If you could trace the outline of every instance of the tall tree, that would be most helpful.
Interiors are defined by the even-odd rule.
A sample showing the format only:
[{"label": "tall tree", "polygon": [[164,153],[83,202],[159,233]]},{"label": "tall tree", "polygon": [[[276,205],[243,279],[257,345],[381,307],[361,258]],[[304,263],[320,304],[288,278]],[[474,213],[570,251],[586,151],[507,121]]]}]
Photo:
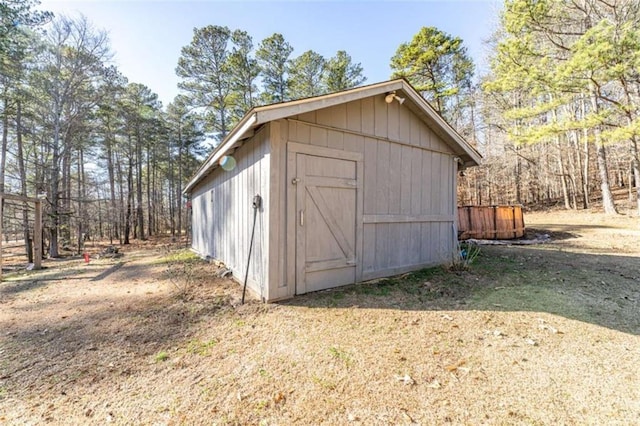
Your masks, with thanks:
[{"label": "tall tree", "polygon": [[3,61],[7,53],[12,50],[15,39],[27,28],[40,26],[52,18],[51,12],[36,11],[32,9],[41,3],[36,0],[0,0],[0,61]]},{"label": "tall tree", "polygon": [[[126,87],[125,99],[125,106],[127,126],[127,136],[133,141],[132,150],[129,154],[131,158],[136,158],[129,164],[135,167],[135,171],[129,171],[129,176],[135,175],[135,212],[136,222],[135,237],[145,240],[149,230],[145,234],[143,187],[143,167],[149,160],[149,148],[153,142],[157,126],[154,120],[159,112],[160,106],[157,95],[144,85],[136,83],[131,83]],[[147,169],[147,178],[151,171]],[[150,197],[147,193],[147,202]],[[146,187],[149,188],[148,180]]]},{"label": "tall tree", "polygon": [[0,112],[2,116],[2,138],[0,142],[0,191],[4,190],[7,155],[9,116],[11,108],[9,104],[13,102],[16,91],[25,75],[23,71],[26,52],[35,39],[29,33],[29,29],[40,26],[52,18],[51,12],[34,11],[33,8],[40,2],[32,0],[0,0],[0,94],[2,103]]},{"label": "tall tree", "polygon": [[176,71],[177,75],[182,78],[178,85],[190,100],[190,105],[194,108],[200,108],[205,111],[209,130],[213,132],[215,139],[222,140],[231,129],[232,121],[231,113],[232,105],[232,80],[230,76],[228,63],[230,38],[232,34],[228,27],[210,26],[194,30],[193,38],[190,44],[182,48]]},{"label": "tall tree", "polygon": [[94,29],[84,17],[76,19],[62,17],[55,20],[47,31],[47,47],[38,59],[41,66],[38,72],[38,86],[40,97],[48,106],[47,124],[53,130],[50,142],[49,185],[48,198],[50,205],[50,215],[52,222],[50,228],[50,255],[56,258],[59,254],[58,239],[61,215],[69,212],[61,210],[63,194],[68,193],[68,188],[61,188],[61,182],[71,182],[64,173],[68,169],[62,161],[68,160],[71,152],[75,126],[79,124],[99,101],[95,91],[95,82],[102,77],[103,63],[111,57],[106,33]]},{"label": "tall tree", "polygon": [[422,94],[443,117],[451,119],[465,96],[470,92],[474,68],[473,63],[469,56],[461,38],[452,36],[434,27],[424,27],[407,43],[402,43],[391,60],[391,66],[394,78],[401,77],[407,78],[412,85]]},{"label": "tall tree", "polygon": [[283,35],[276,33],[261,42],[256,52],[256,56],[260,69],[264,91],[262,95],[262,101],[267,104],[289,100],[288,74],[289,70],[289,59],[293,49],[289,43],[285,41]]},{"label": "tall tree", "polygon": [[298,57],[290,61],[290,81],[291,99],[298,99],[319,95],[327,92],[323,82],[323,78],[326,61],[323,56],[316,52],[310,50],[305,52]]},{"label": "tall tree", "polygon": [[336,92],[359,86],[365,82],[366,78],[363,74],[363,69],[360,63],[353,63],[350,55],[345,50],[339,50],[336,55],[328,60],[325,65],[324,84],[328,92]]},{"label": "tall tree", "polygon": [[169,127],[169,144],[167,145],[169,166],[170,210],[170,224],[172,236],[180,235],[184,223],[183,216],[182,189],[187,176],[191,175],[195,170],[198,163],[197,159],[205,153],[201,144],[204,135],[198,125],[196,116],[189,110],[183,97],[178,96],[167,108],[167,123]]},{"label": "tall tree", "polygon": [[[591,0],[580,2],[540,0],[511,0],[506,2],[502,20],[502,31],[498,36],[495,59],[492,63],[493,81],[484,87],[490,91],[514,92],[522,89],[521,96],[513,99],[504,114],[514,120],[508,128],[511,137],[527,142],[546,143],[553,141],[558,153],[558,167],[566,204],[568,193],[565,188],[575,180],[570,172],[572,157],[576,157],[581,168],[580,176],[586,206],[588,198],[589,151],[588,143],[595,142],[596,163],[605,213],[615,214],[616,210],[611,189],[607,142],[629,140],[633,151],[635,137],[633,96],[625,97],[625,86],[633,92],[637,80],[637,56],[631,53],[638,48],[638,36],[634,34],[640,15],[640,8],[637,2],[606,2],[599,0]],[[584,144],[585,155],[567,155],[567,145],[577,148],[580,138]],[[564,158],[569,160],[568,170],[564,165]],[[634,162],[632,153],[630,163]]]},{"label": "tall tree", "polygon": [[228,70],[231,80],[231,86],[234,99],[233,104],[233,120],[237,121],[248,111],[255,105],[258,90],[256,84],[256,80],[260,71],[256,60],[252,55],[253,44],[252,39],[245,31],[237,30],[232,33],[231,39],[234,45],[228,58]]}]

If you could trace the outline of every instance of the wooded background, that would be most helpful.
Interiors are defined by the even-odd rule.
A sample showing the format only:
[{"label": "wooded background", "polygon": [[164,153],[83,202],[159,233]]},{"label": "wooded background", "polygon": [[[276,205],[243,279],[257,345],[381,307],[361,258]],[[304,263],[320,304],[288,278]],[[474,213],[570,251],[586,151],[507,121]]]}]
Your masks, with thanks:
[{"label": "wooded background", "polygon": [[[248,32],[212,25],[194,30],[192,42],[183,48],[176,69],[181,94],[164,107],[151,88],[129,81],[112,64],[107,34],[82,18],[73,19],[36,11],[34,0],[0,0],[0,123],[1,135],[0,190],[16,194],[45,197],[45,252],[56,258],[64,248],[80,252],[85,238],[105,238],[121,244],[163,233],[178,237],[186,230],[188,209],[180,191],[204,157],[251,107],[328,93],[362,85],[366,81],[364,69],[343,50],[328,59],[311,50],[297,55],[281,34],[274,34],[255,45]],[[433,27],[420,28],[411,41],[401,44],[390,60],[393,77],[404,77],[485,157],[482,166],[463,171],[458,192],[460,205],[526,204],[545,205],[557,203],[568,209],[587,208],[598,199],[607,213],[617,213],[611,188],[624,187],[628,197],[636,201],[640,212],[638,151],[640,90],[640,2],[630,1],[568,0],[511,0],[504,3],[497,29],[487,44],[490,66],[486,73],[475,76],[475,67],[461,39]],[[3,216],[5,235],[29,240],[29,218],[23,205],[5,203]]]}]

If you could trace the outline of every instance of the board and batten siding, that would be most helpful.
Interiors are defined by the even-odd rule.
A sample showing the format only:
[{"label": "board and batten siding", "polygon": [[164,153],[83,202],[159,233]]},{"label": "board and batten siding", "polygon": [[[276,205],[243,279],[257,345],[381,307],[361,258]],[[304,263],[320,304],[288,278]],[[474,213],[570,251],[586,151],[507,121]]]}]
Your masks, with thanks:
[{"label": "board and batten siding", "polygon": [[[286,163],[286,142],[293,142],[362,153],[364,160],[363,252],[358,280],[365,280],[400,273],[425,266],[440,264],[452,258],[456,237],[455,223],[456,203],[456,165],[453,152],[426,124],[407,107],[396,102],[386,103],[383,96],[375,96],[279,120],[277,134],[272,133],[272,155],[282,169]],[[272,271],[274,280],[286,283],[286,265],[279,265],[280,271]],[[284,189],[291,177],[287,176],[278,182]],[[278,226],[285,227],[284,213]],[[277,210],[284,212],[284,203]],[[280,140],[280,146],[275,145],[274,140]]]},{"label": "board and batten siding", "polygon": [[262,208],[258,211],[252,256],[250,264],[248,286],[254,293],[268,300],[268,265],[269,205],[270,147],[268,141],[269,125],[265,125],[248,141],[243,144],[233,155],[237,163],[236,168],[230,172],[218,167],[192,190],[193,231],[192,248],[202,256],[207,256],[221,261],[232,270],[235,279],[243,283],[253,222],[253,213],[252,203],[254,195],[260,194],[262,198]]}]

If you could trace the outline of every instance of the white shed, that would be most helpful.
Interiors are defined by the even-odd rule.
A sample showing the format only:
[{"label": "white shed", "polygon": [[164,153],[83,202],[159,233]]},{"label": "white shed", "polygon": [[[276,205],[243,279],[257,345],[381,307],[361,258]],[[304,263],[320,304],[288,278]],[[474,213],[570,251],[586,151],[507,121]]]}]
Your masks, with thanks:
[{"label": "white shed", "polygon": [[[321,96],[255,108],[248,113],[210,155],[184,189],[192,201],[192,247],[198,254],[224,261],[238,281],[244,280],[254,215],[252,201],[256,193],[262,197],[262,205],[257,214],[254,245],[248,276],[248,287],[264,301],[274,301],[309,292],[397,274],[451,261],[457,238],[456,178],[459,168],[478,165],[481,157],[405,80],[399,79]],[[226,172],[218,164],[224,155],[234,157],[238,166]]]}]

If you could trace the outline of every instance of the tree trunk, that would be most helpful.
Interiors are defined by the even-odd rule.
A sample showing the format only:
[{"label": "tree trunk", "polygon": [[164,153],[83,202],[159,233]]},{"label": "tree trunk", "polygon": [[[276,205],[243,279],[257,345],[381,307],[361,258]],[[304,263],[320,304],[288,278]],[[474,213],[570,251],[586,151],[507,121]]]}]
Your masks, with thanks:
[{"label": "tree trunk", "polygon": [[[26,172],[24,158],[24,153],[22,135],[22,113],[21,102],[18,100],[16,111],[16,131],[17,153],[17,160],[20,180],[21,182],[21,195],[27,197],[27,189]],[[29,263],[33,263],[33,254],[32,239],[30,238],[28,212],[28,203],[23,203],[22,217],[24,238],[26,255]]]},{"label": "tree trunk", "polygon": [[182,193],[183,167],[183,143],[182,139],[181,128],[179,128],[178,139],[179,144],[178,159],[178,173],[176,189],[176,195],[175,199],[176,203],[176,209],[178,217],[177,226],[177,236],[180,237],[182,228],[182,220],[183,214],[181,193]]},{"label": "tree trunk", "polygon": [[147,143],[146,148],[146,165],[147,169],[146,178],[146,185],[147,207],[148,233],[148,236],[152,236],[154,229],[152,210],[152,200],[151,193],[152,195],[151,180],[151,166],[150,143]]},{"label": "tree trunk", "polygon": [[169,198],[168,200],[169,204],[169,210],[170,228],[172,240],[175,240],[176,231],[175,208],[174,194],[175,186],[175,179],[174,166],[172,152],[171,147],[171,143],[167,143],[167,148],[168,148],[167,152],[169,179],[169,186],[168,190]]},{"label": "tree trunk", "polygon": [[2,136],[0,156],[0,192],[4,192],[5,176],[7,152],[8,138],[8,113],[9,115],[8,106],[8,99],[7,88],[5,87],[3,95],[4,105],[2,123]]},{"label": "tree trunk", "polygon": [[[640,216],[640,155],[638,147],[638,143],[637,139],[634,135],[630,140],[631,144],[632,170],[633,170],[633,183],[635,187],[636,197],[636,201],[637,215]],[[631,188],[632,182],[630,180],[629,185],[630,190]]]},{"label": "tree trunk", "polygon": [[562,191],[564,203],[565,210],[570,210],[571,208],[567,184],[566,175],[566,170],[562,154],[562,150],[560,142],[559,137],[555,136],[555,144],[558,151],[558,166],[560,171],[560,175]]},{"label": "tree trunk", "polygon": [[115,158],[117,166],[116,172],[117,171],[119,191],[119,204],[117,212],[118,217],[118,221],[121,231],[118,236],[120,245],[124,244],[124,231],[122,231],[122,227],[125,222],[124,196],[124,181],[122,169],[121,164],[121,160],[120,162],[117,154]]},{"label": "tree trunk", "polygon": [[145,240],[143,207],[143,200],[142,196],[143,192],[142,183],[142,144],[139,123],[136,128],[136,201],[137,237],[142,240]]},{"label": "tree trunk", "polygon": [[[597,125],[594,130],[596,145],[596,155],[599,174],[601,182],[601,190],[604,213],[613,215],[618,214],[614,201],[610,186],[606,154],[606,150],[600,135],[600,129]],[[592,90],[591,101],[591,105],[593,113],[597,113],[599,108],[595,92],[596,91]]]},{"label": "tree trunk", "polygon": [[[130,149],[129,155],[128,172],[128,187],[127,206],[126,210],[125,219],[124,244],[130,244],[129,237],[130,232],[131,228],[131,223],[133,196],[133,171],[134,165],[132,156],[133,154]],[[129,136],[129,145],[131,148],[131,142]]]},{"label": "tree trunk", "polygon": [[86,207],[84,203],[85,198],[84,179],[84,157],[82,148],[78,148],[77,184],[78,198],[77,205],[78,209],[77,214],[77,246],[78,254],[81,254],[84,248],[85,234],[89,231],[85,224],[86,214]]},{"label": "tree trunk", "polygon": [[59,223],[59,187],[60,183],[59,179],[60,173],[60,125],[61,115],[57,101],[54,104],[54,124],[53,143],[51,149],[50,193],[49,195],[51,224],[50,229],[50,245],[49,249],[50,257],[55,258],[59,257],[58,237]]},{"label": "tree trunk", "polygon": [[119,238],[119,230],[120,224],[119,211],[116,203],[115,182],[115,178],[113,158],[113,142],[109,120],[107,123],[107,137],[105,138],[106,150],[107,169],[109,182],[110,196],[110,206],[111,208],[108,217],[110,220],[110,225],[116,238]]}]

